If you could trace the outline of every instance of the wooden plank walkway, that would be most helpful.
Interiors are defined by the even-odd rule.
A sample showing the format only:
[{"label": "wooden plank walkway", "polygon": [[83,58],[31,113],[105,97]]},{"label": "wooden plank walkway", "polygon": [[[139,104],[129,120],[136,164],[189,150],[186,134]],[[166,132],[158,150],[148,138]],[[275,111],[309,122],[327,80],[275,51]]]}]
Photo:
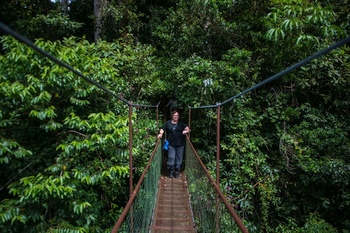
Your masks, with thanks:
[{"label": "wooden plank walkway", "polygon": [[187,179],[184,173],[180,171],[179,178],[170,178],[162,174],[159,181],[159,188],[155,210],[154,217],[151,228],[151,233],[189,233],[196,232],[194,226],[188,191],[187,184]]}]

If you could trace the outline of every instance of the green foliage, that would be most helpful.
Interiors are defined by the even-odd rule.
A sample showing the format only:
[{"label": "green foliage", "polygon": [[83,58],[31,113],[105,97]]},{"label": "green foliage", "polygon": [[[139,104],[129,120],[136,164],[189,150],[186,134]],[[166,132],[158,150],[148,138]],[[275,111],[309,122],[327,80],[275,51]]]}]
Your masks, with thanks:
[{"label": "green foliage", "polygon": [[62,39],[76,33],[77,29],[81,28],[83,25],[82,23],[73,21],[69,16],[60,12],[60,3],[48,0],[38,0],[30,1],[24,0],[19,2],[10,0],[1,4],[2,10],[0,14],[0,18],[12,28],[31,39],[42,38],[53,41]]},{"label": "green foliage", "polygon": [[280,224],[275,230],[275,232],[291,233],[298,232],[302,233],[307,232],[318,232],[323,233],[334,232],[334,233],[338,232],[336,228],[333,227],[323,219],[322,219],[316,214],[311,213],[309,216],[306,223],[301,227],[299,227],[296,223],[294,219],[288,219],[288,224],[284,225]]},{"label": "green foliage", "polygon": [[[264,27],[266,28],[265,39],[272,42],[273,48],[268,52],[267,65],[272,67],[276,64],[282,64],[282,66],[277,68],[277,72],[308,56],[325,47],[323,44],[328,44],[332,39],[336,40],[342,38],[346,35],[345,31],[338,25],[334,24],[336,17],[335,12],[329,7],[324,7],[317,2],[311,2],[296,0],[297,1],[271,2],[271,11],[267,13],[264,19]],[[282,63],[277,61],[283,61]]]},{"label": "green foliage", "polygon": [[152,14],[156,17],[152,17],[150,21],[150,26],[152,29],[152,42],[157,45],[166,56],[174,56],[187,58],[195,54],[204,57],[218,57],[227,50],[231,48],[235,45],[236,39],[235,30],[237,30],[237,26],[235,22],[230,20],[235,12],[235,6],[231,2],[225,1],[194,1],[190,2],[186,1],[179,1],[176,5],[168,8],[151,8]]},{"label": "green foliage", "polygon": [[[335,20],[334,16],[335,16],[334,12],[328,9],[324,9],[319,5],[310,5],[306,4],[301,1],[295,1],[294,4],[275,7],[274,10],[267,15],[268,25],[273,27],[267,31],[266,37],[270,40],[276,41],[282,40],[291,36],[295,33],[299,36],[296,41],[296,45],[300,45],[303,39],[307,39],[309,46],[312,43],[318,43],[318,39],[316,36],[308,35],[306,32],[310,31],[309,27],[319,28],[325,37],[334,37],[343,35],[339,27],[334,26],[331,22]],[[342,34],[338,35],[339,31]],[[314,30],[311,32],[314,33]]]},{"label": "green foliage", "polygon": [[28,157],[32,155],[32,152],[23,148],[15,141],[7,139],[1,138],[0,147],[0,164],[8,164],[10,163],[12,159]]},{"label": "green foliage", "polygon": [[[48,0],[9,1],[2,3],[1,18],[12,27],[31,39],[40,37],[36,44],[118,95],[135,103],[152,103],[161,101],[164,106],[168,99],[176,98],[183,118],[187,117],[187,106],[214,105],[231,97],[342,38],[349,32],[349,5],[347,1],[303,1],[299,0],[263,1],[199,1],[110,1],[104,13],[103,40],[93,43],[94,18],[92,0],[70,1],[69,11],[62,15],[59,4]],[[1,41],[0,72],[0,174],[1,181],[0,232],[105,232],[110,230],[128,199],[129,153],[129,127],[127,107],[114,97],[102,91],[11,38],[3,37]],[[225,105],[220,109],[221,187],[251,232],[346,232],[350,229],[349,150],[349,95],[350,65],[349,47],[345,46],[313,61],[279,80],[258,89]],[[153,109],[133,107],[132,120],[134,181],[137,181],[147,162],[154,145],[157,126]],[[215,177],[215,169],[217,109],[191,109],[191,138],[211,174]],[[189,189],[196,189],[196,184],[190,184]],[[160,114],[166,116],[165,106]]]},{"label": "green foliage", "polygon": [[[127,106],[59,66],[51,63],[25,46],[10,38],[4,36],[2,43],[5,53],[1,57],[0,90],[1,102],[1,153],[0,158],[2,186],[1,203],[1,232],[8,232],[47,232],[102,232],[111,227],[116,220],[127,199],[127,180],[129,173],[129,133],[127,113]],[[37,41],[38,45],[85,74],[90,78],[125,98],[138,99],[142,97],[144,90],[152,91],[152,66],[151,47],[131,42],[123,42],[91,44],[87,41],[71,37],[61,41],[51,42]],[[148,140],[142,139],[142,144],[135,144],[133,151],[135,162],[139,167],[135,173],[136,178],[141,173],[153,148],[154,139],[150,134],[156,130],[155,118],[151,119],[143,116],[136,124],[141,133],[137,135],[135,141],[140,142],[142,137],[148,135]],[[137,84],[137,91],[128,88]],[[133,121],[139,118],[133,113]]]},{"label": "green foliage", "polygon": [[[30,38],[38,38],[39,34],[41,36],[39,38],[45,38],[46,40],[50,40],[54,41],[66,37],[68,37],[76,32],[75,31],[83,26],[83,24],[78,22],[71,21],[71,20],[67,15],[60,13],[51,13],[47,14],[39,14],[29,20],[17,22],[18,27],[22,27],[22,33]],[[28,28],[28,26],[24,27],[25,24],[30,25]]]},{"label": "green foliage", "polygon": [[250,54],[248,51],[236,49],[232,49],[223,54],[222,60],[218,61],[213,61],[194,55],[184,61],[178,61],[180,65],[173,65],[170,72],[166,73],[167,84],[169,91],[168,95],[176,96],[180,103],[191,106],[209,105],[214,104],[218,101],[224,100],[239,92],[239,90],[248,86],[256,80],[246,77],[250,74],[249,70]]}]

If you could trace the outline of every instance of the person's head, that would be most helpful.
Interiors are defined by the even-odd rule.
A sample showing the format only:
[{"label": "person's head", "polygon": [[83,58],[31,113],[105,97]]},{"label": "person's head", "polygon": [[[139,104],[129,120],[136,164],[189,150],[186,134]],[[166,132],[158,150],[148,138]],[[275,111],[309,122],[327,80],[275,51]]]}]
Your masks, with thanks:
[{"label": "person's head", "polygon": [[178,121],[180,119],[180,115],[178,111],[173,111],[171,114],[172,120],[174,121]]}]

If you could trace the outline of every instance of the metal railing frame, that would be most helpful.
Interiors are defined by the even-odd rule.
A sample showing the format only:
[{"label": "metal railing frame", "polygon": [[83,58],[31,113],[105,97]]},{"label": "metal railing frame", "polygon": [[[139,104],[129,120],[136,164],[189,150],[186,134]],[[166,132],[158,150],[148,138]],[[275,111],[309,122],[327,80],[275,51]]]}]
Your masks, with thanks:
[{"label": "metal railing frame", "polygon": [[158,146],[160,146],[160,139],[158,139],[156,143],[156,145],[153,151],[149,161],[142,174],[140,178],[127,203],[122,213],[117,221],[114,226],[111,232],[113,233],[117,233],[129,211],[130,211],[134,201],[140,189],[141,185],[144,180],[147,173],[149,169],[157,151]]},{"label": "metal railing frame", "polygon": [[[190,146],[192,151],[201,167],[205,173],[210,182],[215,190],[217,195],[218,195],[224,204],[227,210],[230,214],[234,220],[237,224],[240,229],[243,233],[248,233],[248,231],[243,224],[242,220],[240,218],[234,210],[230,203],[227,200],[225,196],[221,190],[220,187],[212,177],[210,174],[210,173],[206,167],[203,162],[200,158],[193,145],[189,139],[188,135],[187,137],[187,141]],[[217,228],[216,232],[219,232]],[[216,223],[217,225],[219,224],[217,223]],[[218,208],[217,211],[218,213]]]},{"label": "metal railing frame", "polygon": [[[220,187],[220,178],[219,180],[220,174],[220,127],[221,115],[220,117],[221,106],[233,101],[242,96],[271,82],[279,78],[304,65],[308,63],[312,60],[324,55],[337,48],[346,44],[350,44],[350,36],[341,40],[328,47],[306,58],[283,70],[278,73],[247,89],[239,93],[220,103],[216,103],[215,105],[199,106],[193,107],[188,105],[189,111],[189,126],[191,123],[191,109],[199,109],[216,108],[217,114],[217,127],[216,131],[217,135],[216,142],[216,182],[215,186]],[[190,138],[188,135],[188,141]],[[202,161],[201,164],[202,166]]]}]

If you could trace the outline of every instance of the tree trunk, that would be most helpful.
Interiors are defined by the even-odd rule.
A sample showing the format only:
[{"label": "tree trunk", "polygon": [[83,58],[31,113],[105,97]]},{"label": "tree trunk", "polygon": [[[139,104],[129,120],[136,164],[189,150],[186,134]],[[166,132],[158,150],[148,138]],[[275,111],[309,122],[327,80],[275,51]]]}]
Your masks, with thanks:
[{"label": "tree trunk", "polygon": [[69,0],[61,0],[62,11],[64,14],[68,14],[68,10]]},{"label": "tree trunk", "polygon": [[103,21],[105,13],[105,11],[107,8],[107,0],[94,0],[94,8],[95,24],[94,37],[94,41],[97,42],[101,38],[103,26]]}]

